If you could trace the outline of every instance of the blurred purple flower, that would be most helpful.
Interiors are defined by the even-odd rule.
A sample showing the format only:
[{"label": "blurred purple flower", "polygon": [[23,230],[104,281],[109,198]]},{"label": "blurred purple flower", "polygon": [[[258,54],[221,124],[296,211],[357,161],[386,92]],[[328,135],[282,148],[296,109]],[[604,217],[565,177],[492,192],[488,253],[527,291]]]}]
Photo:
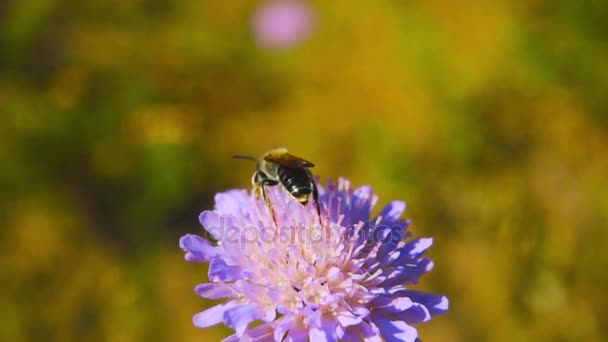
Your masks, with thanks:
[{"label": "blurred purple flower", "polygon": [[254,29],[256,39],[259,45],[268,48],[284,48],[291,47],[309,36],[314,26],[314,15],[311,8],[307,3],[297,0],[271,0],[259,6],[254,17]]},{"label": "blurred purple flower", "polygon": [[[209,262],[209,282],[196,285],[195,292],[205,298],[225,301],[195,315],[192,320],[196,326],[203,328],[222,323],[236,331],[224,341],[338,341],[418,341],[417,330],[411,325],[429,321],[431,317],[448,311],[448,299],[444,296],[410,290],[409,286],[416,283],[421,276],[432,269],[433,262],[421,256],[432,244],[432,238],[421,238],[402,241],[412,235],[406,230],[410,222],[400,218],[405,209],[405,202],[395,201],[388,204],[377,217],[370,219],[370,213],[379,198],[366,186],[352,190],[348,181],[340,179],[337,184],[329,182],[327,189],[319,188],[323,227],[320,227],[314,203],[302,206],[280,187],[269,187],[268,191],[276,216],[276,225],[264,202],[245,190],[232,190],[215,195],[215,210],[202,212],[200,222],[218,243],[213,244],[200,236],[188,234],[180,238],[180,246],[186,252],[185,260],[195,262]],[[248,325],[255,321],[263,321],[252,329]]]}]

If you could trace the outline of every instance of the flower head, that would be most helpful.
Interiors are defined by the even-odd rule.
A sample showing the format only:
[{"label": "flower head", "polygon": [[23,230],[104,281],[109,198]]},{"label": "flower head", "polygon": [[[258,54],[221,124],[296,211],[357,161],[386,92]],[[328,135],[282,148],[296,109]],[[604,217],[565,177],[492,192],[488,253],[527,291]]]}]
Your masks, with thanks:
[{"label": "flower head", "polygon": [[310,33],[314,25],[314,16],[312,10],[308,4],[299,0],[270,0],[259,7],[255,14],[253,23],[255,36],[258,43],[262,46],[268,48],[286,48],[294,45],[307,37]]},{"label": "flower head", "polygon": [[[253,191],[233,190],[216,194],[214,211],[204,211],[200,216],[201,223],[217,243],[213,244],[200,236],[188,234],[179,240],[187,261],[209,262],[209,282],[196,285],[196,293],[207,299],[226,299],[223,303],[196,314],[193,319],[195,325],[203,328],[222,323],[236,331],[226,340],[275,341],[356,341],[366,339],[372,341],[417,341],[417,331],[412,325],[430,320],[433,315],[448,311],[448,299],[444,296],[414,291],[408,287],[416,283],[421,275],[431,270],[433,262],[421,256],[432,243],[432,238],[405,239],[411,236],[406,230],[411,221],[400,218],[405,209],[405,202],[395,201],[388,204],[377,217],[370,219],[371,210],[379,198],[366,186],[352,190],[348,181],[341,179],[336,183],[329,183],[326,189],[319,188],[323,227],[319,223],[314,203],[303,206],[278,186],[267,188],[276,218],[275,223],[263,200],[256,198]],[[253,321],[262,321],[258,326],[248,328]]]}]

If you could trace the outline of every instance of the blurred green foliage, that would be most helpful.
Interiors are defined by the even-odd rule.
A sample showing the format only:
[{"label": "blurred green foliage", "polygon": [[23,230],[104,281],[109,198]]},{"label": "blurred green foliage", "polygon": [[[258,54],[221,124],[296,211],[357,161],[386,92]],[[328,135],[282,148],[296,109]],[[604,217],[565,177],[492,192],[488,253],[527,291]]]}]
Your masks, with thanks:
[{"label": "blurred green foliage", "polygon": [[0,341],[178,341],[216,340],[229,333],[223,328],[200,330],[191,325],[191,316],[209,304],[193,294],[194,285],[207,279],[203,266],[185,263],[177,244],[180,234],[199,231],[198,212],[212,207],[214,193],[233,187],[248,187],[252,165],[230,159],[231,153],[258,154],[279,144],[316,163],[321,178],[346,176],[356,185],[373,184],[383,202],[396,198],[408,200],[414,235],[436,237],[430,255],[437,265],[418,288],[448,294],[452,311],[419,328],[426,341],[604,341],[608,339],[608,95],[608,3],[601,1],[366,1],[313,1],[319,18],[312,38],[287,51],[267,51],[255,45],[250,28],[256,1],[179,1],[157,0],[26,1],[8,0],[0,3],[0,279]]}]

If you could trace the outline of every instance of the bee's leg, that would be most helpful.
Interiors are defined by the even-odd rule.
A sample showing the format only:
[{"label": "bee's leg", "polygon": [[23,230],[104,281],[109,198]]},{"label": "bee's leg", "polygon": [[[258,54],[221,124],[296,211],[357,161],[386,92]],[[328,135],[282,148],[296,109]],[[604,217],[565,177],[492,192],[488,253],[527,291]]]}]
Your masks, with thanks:
[{"label": "bee's leg", "polygon": [[313,183],[313,198],[316,206],[318,218],[320,226],[321,227],[323,227],[322,221],[321,217],[320,206],[318,199],[318,191],[316,186],[317,185]]},{"label": "bee's leg", "polygon": [[257,171],[253,174],[252,179],[252,185],[254,188],[254,190],[255,198],[258,199],[260,195],[260,190],[262,182],[263,181],[259,180],[259,174]]},{"label": "bee's leg", "polygon": [[270,199],[267,194],[266,192],[266,188],[264,188],[268,185],[269,186],[277,185],[278,183],[273,181],[267,180],[266,180],[261,183],[260,187],[262,195],[267,206],[270,212],[272,218],[274,222],[277,229],[278,231],[278,225],[274,210],[273,209]]},{"label": "bee's leg", "polygon": [[260,195],[260,192],[261,186],[260,186],[256,184],[254,187],[254,192],[256,200],[259,199]]}]

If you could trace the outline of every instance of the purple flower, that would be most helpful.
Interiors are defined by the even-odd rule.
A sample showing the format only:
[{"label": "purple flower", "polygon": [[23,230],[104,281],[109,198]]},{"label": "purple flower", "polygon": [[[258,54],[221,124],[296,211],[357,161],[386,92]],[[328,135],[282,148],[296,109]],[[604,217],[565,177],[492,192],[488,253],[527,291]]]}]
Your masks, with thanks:
[{"label": "purple flower", "polygon": [[[429,321],[431,317],[448,311],[448,299],[444,296],[411,290],[410,286],[433,267],[432,261],[421,256],[432,244],[432,238],[407,239],[411,234],[406,230],[411,221],[400,218],[405,209],[405,202],[395,201],[388,204],[377,217],[370,219],[370,213],[378,198],[367,185],[352,191],[349,181],[340,178],[337,184],[329,182],[327,189],[319,187],[323,226],[319,226],[319,219],[313,202],[304,207],[278,186],[267,188],[276,217],[276,225],[262,199],[256,199],[253,191],[233,190],[217,194],[215,198],[215,210],[202,212],[200,222],[217,243],[212,243],[200,236],[188,234],[180,238],[180,246],[186,253],[186,261],[209,262],[209,282],[196,285],[195,292],[205,298],[225,301],[195,315],[193,319],[195,325],[202,328],[222,323],[236,331],[224,341],[339,341],[418,341],[418,333],[412,325]],[[253,328],[248,328],[253,321],[262,321]]]},{"label": "purple flower", "polygon": [[272,0],[261,5],[256,12],[254,18],[254,31],[258,44],[267,48],[286,48],[294,45],[307,37],[310,33],[314,25],[314,17],[311,9],[309,5],[301,1],[295,0]]}]

